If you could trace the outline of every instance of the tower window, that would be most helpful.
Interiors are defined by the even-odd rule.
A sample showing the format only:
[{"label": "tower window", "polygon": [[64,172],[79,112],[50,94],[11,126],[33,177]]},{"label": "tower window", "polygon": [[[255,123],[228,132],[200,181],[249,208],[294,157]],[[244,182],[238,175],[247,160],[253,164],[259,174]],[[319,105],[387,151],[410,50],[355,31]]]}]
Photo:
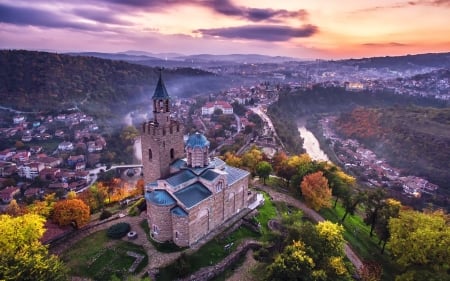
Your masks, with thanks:
[{"label": "tower window", "polygon": [[173,159],[174,159],[174,151],[173,147],[170,151],[170,158]]},{"label": "tower window", "polygon": [[149,160],[152,160],[152,150],[150,149],[148,149],[148,156]]}]

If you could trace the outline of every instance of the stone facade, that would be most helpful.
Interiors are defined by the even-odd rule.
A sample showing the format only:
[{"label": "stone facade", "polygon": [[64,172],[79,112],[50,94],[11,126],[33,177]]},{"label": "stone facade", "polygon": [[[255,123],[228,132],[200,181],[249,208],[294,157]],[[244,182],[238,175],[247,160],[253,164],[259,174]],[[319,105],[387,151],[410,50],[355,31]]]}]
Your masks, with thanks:
[{"label": "stone facade", "polygon": [[249,172],[229,166],[219,158],[208,158],[209,141],[202,134],[198,133],[191,135],[184,144],[182,124],[170,118],[170,104],[168,95],[160,76],[153,98],[154,114],[154,120],[142,125],[141,135],[143,170],[146,187],[146,193],[148,222],[153,239],[159,242],[171,241],[180,246],[190,246],[240,212],[248,207],[248,190]]}]

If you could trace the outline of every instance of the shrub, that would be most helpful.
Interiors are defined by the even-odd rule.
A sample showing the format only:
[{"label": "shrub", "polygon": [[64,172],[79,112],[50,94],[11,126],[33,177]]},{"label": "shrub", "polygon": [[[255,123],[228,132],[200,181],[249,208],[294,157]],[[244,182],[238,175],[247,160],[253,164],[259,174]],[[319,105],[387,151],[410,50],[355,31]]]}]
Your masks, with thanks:
[{"label": "shrub", "polygon": [[103,210],[101,214],[100,215],[100,220],[103,220],[108,218],[112,216],[112,213],[111,212],[107,210]]},{"label": "shrub", "polygon": [[114,239],[119,239],[123,237],[129,232],[131,228],[129,224],[127,223],[118,223],[116,224],[111,226],[107,231],[107,236]]}]

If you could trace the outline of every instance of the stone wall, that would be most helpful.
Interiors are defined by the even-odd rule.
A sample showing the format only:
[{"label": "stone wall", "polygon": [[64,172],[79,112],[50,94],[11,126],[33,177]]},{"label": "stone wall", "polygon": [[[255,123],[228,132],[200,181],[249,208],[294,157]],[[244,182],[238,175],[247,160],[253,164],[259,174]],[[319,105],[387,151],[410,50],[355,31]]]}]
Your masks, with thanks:
[{"label": "stone wall", "polygon": [[237,249],[216,265],[203,268],[186,278],[177,280],[182,281],[205,281],[210,280],[215,277],[219,275],[223,272],[229,267],[233,264],[237,262],[242,256],[246,254],[248,250],[252,249],[255,250],[261,248],[261,243],[257,241],[251,240],[247,240],[238,246]]},{"label": "stone wall", "polygon": [[[181,247],[185,247],[189,246],[189,219],[188,217],[178,216],[174,214],[172,214],[172,223],[173,227],[172,227],[174,232],[173,235],[173,242],[177,245]],[[178,232],[178,238],[177,236],[175,232]]]},{"label": "stone wall", "polygon": [[[147,208],[148,222],[151,234],[153,238],[157,241],[161,242],[168,241],[172,240],[172,236],[173,232],[172,227],[172,216],[170,210],[172,208],[176,205],[174,204],[166,206],[160,206],[155,204],[151,204],[148,200],[147,202]],[[153,227],[155,224],[158,228],[158,232],[156,233],[153,232]]]}]

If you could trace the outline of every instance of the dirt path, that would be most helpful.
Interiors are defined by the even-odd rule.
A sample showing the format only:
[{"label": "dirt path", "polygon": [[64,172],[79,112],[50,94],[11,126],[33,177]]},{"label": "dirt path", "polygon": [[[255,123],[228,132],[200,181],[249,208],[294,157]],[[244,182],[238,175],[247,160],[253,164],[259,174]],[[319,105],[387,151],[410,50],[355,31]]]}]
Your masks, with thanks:
[{"label": "dirt path", "polygon": [[[264,191],[268,193],[274,201],[281,201],[298,208],[302,210],[304,214],[312,219],[317,222],[326,220],[318,213],[307,206],[302,202],[294,198],[289,195],[276,191],[269,187],[258,184],[255,181],[254,185],[259,189]],[[361,260],[347,243],[344,248],[345,254],[355,267],[357,269],[363,265]]]},{"label": "dirt path", "polygon": [[253,268],[258,262],[254,259],[253,254],[253,250],[249,250],[246,254],[244,263],[238,268],[234,271],[234,273],[226,280],[229,281],[255,281],[257,280],[251,271],[252,271]]}]

